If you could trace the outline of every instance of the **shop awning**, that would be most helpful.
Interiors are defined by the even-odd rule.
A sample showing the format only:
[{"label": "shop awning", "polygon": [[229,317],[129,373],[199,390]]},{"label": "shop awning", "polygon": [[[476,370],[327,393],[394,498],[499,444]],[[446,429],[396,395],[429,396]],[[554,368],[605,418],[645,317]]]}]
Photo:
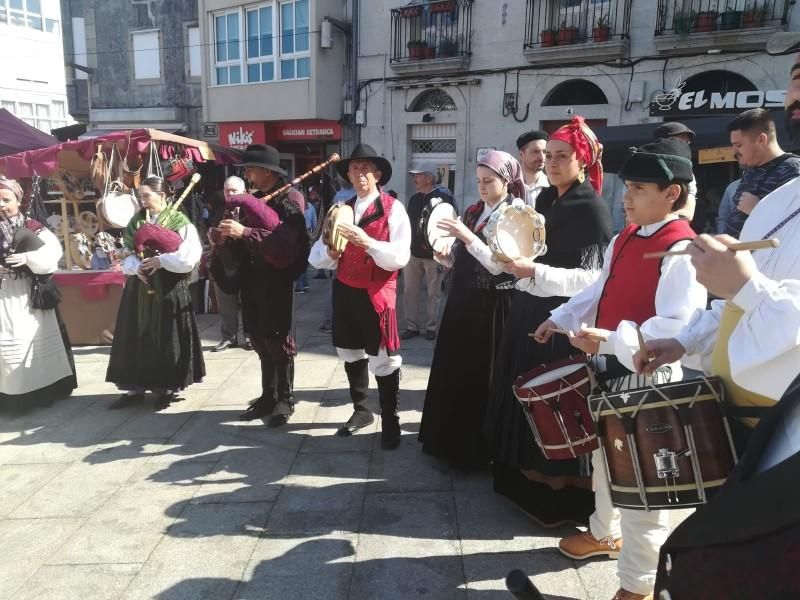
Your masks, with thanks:
[{"label": "shop awning", "polygon": [[0,109],[0,156],[5,156],[29,150],[47,147],[57,143],[57,139],[39,130],[18,118],[5,109]]},{"label": "shop awning", "polygon": [[[597,128],[595,132],[604,146],[603,159],[604,170],[613,173],[618,172],[627,156],[627,150],[632,146],[638,146],[652,140],[653,132],[661,123],[642,124]],[[697,134],[691,146],[694,150],[725,147],[730,145],[727,127],[733,117],[729,115],[723,116],[686,119],[682,121]],[[800,143],[791,140],[785,125],[782,111],[776,111],[773,115],[776,125],[780,146],[787,151],[800,148]]]}]

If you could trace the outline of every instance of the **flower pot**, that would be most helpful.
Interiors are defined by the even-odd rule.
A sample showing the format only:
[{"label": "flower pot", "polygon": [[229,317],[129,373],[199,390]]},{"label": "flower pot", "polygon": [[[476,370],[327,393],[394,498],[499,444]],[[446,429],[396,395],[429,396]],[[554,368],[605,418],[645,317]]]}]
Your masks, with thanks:
[{"label": "flower pot", "polygon": [[578,36],[578,28],[573,26],[569,27],[563,27],[558,30],[558,45],[568,45],[576,43]]},{"label": "flower pot", "polygon": [[540,35],[541,39],[541,47],[551,47],[556,45],[556,32],[552,30],[545,30],[547,31],[542,31]]},{"label": "flower pot", "polygon": [[742,17],[742,11],[730,10],[721,14],[720,19],[720,30],[726,30],[738,29],[741,27]]},{"label": "flower pot", "polygon": [[400,9],[400,16],[405,18],[409,18],[418,16],[422,14],[422,9],[423,9],[422,5],[414,5],[412,6],[404,7]]},{"label": "flower pot", "polygon": [[764,22],[765,16],[764,11],[744,11],[742,18],[742,23],[743,27],[748,28],[762,27]]},{"label": "flower pot", "polygon": [[693,31],[698,32],[711,32],[716,30],[716,22],[718,14],[715,12],[710,11],[708,12],[704,12],[698,13],[695,19]]},{"label": "flower pot", "polygon": [[434,47],[424,46],[426,47],[421,48],[422,56],[422,58],[427,59],[431,59],[435,58],[435,54],[436,52]]},{"label": "flower pot", "polygon": [[456,4],[455,0],[443,0],[443,1],[430,4],[430,13],[443,13],[452,12],[456,9]]},{"label": "flower pot", "polygon": [[417,60],[423,58],[423,47],[418,45],[408,46],[408,53],[409,59],[413,60]]},{"label": "flower pot", "polygon": [[601,26],[597,27],[594,27],[592,31],[592,37],[595,42],[605,42],[609,40],[610,36],[610,27],[606,26]]},{"label": "flower pot", "polygon": [[683,35],[687,35],[690,31],[694,23],[694,19],[692,16],[685,14],[676,14],[673,20],[673,29],[676,34]]}]

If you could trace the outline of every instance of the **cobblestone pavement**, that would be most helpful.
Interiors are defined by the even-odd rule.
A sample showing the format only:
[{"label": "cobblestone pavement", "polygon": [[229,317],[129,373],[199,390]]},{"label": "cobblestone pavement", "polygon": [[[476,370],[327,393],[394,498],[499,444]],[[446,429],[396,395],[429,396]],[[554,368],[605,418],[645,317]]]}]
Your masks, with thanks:
[{"label": "cobblestone pavement", "polygon": [[[462,474],[421,453],[416,438],[433,345],[419,337],[405,344],[401,403],[404,440],[395,452],[381,452],[374,428],[350,438],[335,438],[334,431],[350,414],[346,377],[327,336],[317,331],[329,294],[329,281],[313,280],[311,292],[297,296],[297,336],[300,349],[296,372],[297,410],[288,426],[274,431],[259,422],[240,423],[236,415],[261,391],[257,356],[239,349],[206,354],[208,376],[168,409],[157,412],[150,397],[140,406],[110,410],[118,392],[104,381],[109,348],[75,348],[81,388],[69,399],[21,414],[0,414],[0,598],[19,600],[154,598],[162,600],[275,599],[510,599],[502,581],[511,568],[523,568],[549,598],[609,599],[616,589],[615,563],[596,559],[579,565],[556,551],[557,538],[571,529],[543,530],[492,493],[489,473]],[[216,316],[199,316],[206,350],[219,340]],[[371,394],[372,409],[378,409],[374,379]]]}]

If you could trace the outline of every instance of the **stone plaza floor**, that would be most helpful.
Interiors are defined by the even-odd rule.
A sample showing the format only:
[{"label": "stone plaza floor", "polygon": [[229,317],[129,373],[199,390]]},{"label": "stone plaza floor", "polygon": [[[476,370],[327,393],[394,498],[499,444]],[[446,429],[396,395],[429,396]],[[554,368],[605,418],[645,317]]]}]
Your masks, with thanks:
[{"label": "stone plaza floor", "polygon": [[[381,451],[375,426],[350,438],[335,438],[334,431],[351,413],[345,373],[327,335],[317,331],[329,296],[329,280],[311,280],[312,290],[297,297],[296,411],[287,427],[268,430],[261,421],[242,423],[236,417],[261,390],[256,354],[237,349],[205,354],[208,376],[167,409],[156,412],[150,395],[142,405],[115,410],[109,408],[119,393],[104,380],[109,348],[75,347],[80,387],[72,397],[48,407],[17,414],[0,413],[0,598],[18,600],[97,600],[153,598],[163,600],[296,599],[511,599],[504,586],[505,575],[513,568],[523,569],[550,599],[610,599],[617,587],[614,561],[592,560],[579,564],[557,553],[558,537],[575,529],[543,530],[492,492],[489,472],[465,474],[422,454],[416,439],[434,343],[418,338],[404,343],[401,402],[402,446],[393,452]],[[205,350],[218,342],[217,316],[199,315]],[[377,393],[373,378],[370,403],[377,411]]]}]

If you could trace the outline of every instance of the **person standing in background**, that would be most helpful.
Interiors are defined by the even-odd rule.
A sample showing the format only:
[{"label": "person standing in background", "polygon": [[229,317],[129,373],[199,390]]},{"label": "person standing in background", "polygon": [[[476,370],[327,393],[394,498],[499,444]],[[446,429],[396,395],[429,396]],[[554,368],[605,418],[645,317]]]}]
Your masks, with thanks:
[{"label": "person standing in background", "polygon": [[[419,335],[423,330],[426,340],[433,340],[436,336],[438,310],[441,294],[442,269],[434,259],[432,251],[423,244],[423,237],[426,233],[420,230],[423,211],[434,198],[439,198],[455,206],[455,200],[448,189],[438,185],[438,170],[434,161],[424,161],[413,166],[409,173],[413,177],[416,193],[409,199],[407,211],[411,226],[411,256],[408,263],[403,269],[404,293],[404,306],[407,328],[401,335],[401,339],[410,339]],[[423,282],[425,286],[425,311],[424,322],[419,313],[420,295]]]},{"label": "person standing in background", "polygon": [[525,185],[525,203],[535,209],[536,199],[544,188],[550,186],[544,171],[544,150],[549,137],[545,131],[533,130],[520,135],[516,142],[519,153],[519,157],[523,172],[523,178]]},{"label": "person standing in background", "polygon": [[[317,227],[317,211],[311,197],[311,193],[315,188],[309,188],[309,199],[305,205],[304,216],[307,230],[311,236]],[[305,293],[309,288],[307,273],[307,270],[304,270],[296,281],[295,292],[300,293]],[[316,201],[318,207],[319,200],[317,196]]]},{"label": "person standing in background", "polygon": [[739,185],[741,181],[740,177],[727,185],[719,204],[718,213],[716,224],[716,231],[719,235],[725,233],[729,221],[736,206],[734,202],[734,198]]},{"label": "person standing in background", "polygon": [[[676,122],[665,122],[654,130],[653,140],[656,141],[663,139],[677,139],[691,146],[696,135],[695,132],[684,124],[676,121]],[[693,178],[688,187],[688,197],[686,203],[678,212],[679,215],[684,217],[690,221],[694,221],[698,190],[697,185],[696,178]]]}]

